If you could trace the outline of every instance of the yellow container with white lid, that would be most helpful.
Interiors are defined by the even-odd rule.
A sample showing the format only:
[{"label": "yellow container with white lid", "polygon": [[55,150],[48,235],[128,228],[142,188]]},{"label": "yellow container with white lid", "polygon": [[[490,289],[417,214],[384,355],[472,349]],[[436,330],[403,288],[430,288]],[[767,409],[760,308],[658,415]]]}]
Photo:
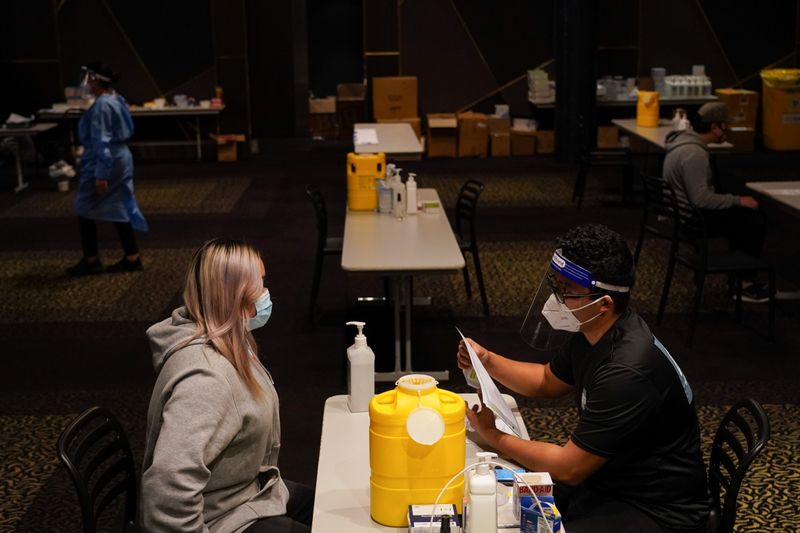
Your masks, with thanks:
[{"label": "yellow container with white lid", "polygon": [[352,211],[372,211],[377,209],[378,204],[375,180],[385,176],[385,153],[367,154],[358,154],[350,152],[347,156],[347,200],[348,208]]},{"label": "yellow container with white lid", "polygon": [[636,125],[642,127],[658,127],[660,110],[659,103],[659,93],[655,91],[638,91]]},{"label": "yellow container with white lid", "polygon": [[[370,514],[377,523],[392,527],[408,527],[408,506],[414,504],[432,504],[441,490],[450,479],[464,468],[466,456],[465,402],[458,394],[437,388],[438,381],[428,375],[412,374],[400,378],[395,389],[377,395],[370,401]],[[451,484],[439,500],[443,504],[456,504],[460,513],[465,481],[460,477]]]}]

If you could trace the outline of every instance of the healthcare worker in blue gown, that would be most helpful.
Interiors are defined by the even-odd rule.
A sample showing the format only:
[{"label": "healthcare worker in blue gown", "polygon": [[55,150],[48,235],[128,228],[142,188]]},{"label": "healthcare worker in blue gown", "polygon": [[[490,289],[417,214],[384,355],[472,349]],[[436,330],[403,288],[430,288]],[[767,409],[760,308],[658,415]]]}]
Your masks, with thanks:
[{"label": "healthcare worker in blue gown", "polygon": [[[149,226],[138,206],[134,193],[132,156],[125,142],[133,135],[133,123],[126,101],[112,89],[112,84],[120,79],[107,65],[97,62],[84,68],[84,83],[95,98],[94,102],[83,115],[78,126],[79,140],[85,149],[81,158],[80,178],[75,204],[75,210],[79,220],[83,257],[78,263],[67,269],[71,276],[83,276],[108,272],[135,272],[143,269],[134,230],[146,232]],[[114,223],[124,251],[124,256],[114,264],[104,268],[98,254],[98,244],[96,224],[98,220]]]}]

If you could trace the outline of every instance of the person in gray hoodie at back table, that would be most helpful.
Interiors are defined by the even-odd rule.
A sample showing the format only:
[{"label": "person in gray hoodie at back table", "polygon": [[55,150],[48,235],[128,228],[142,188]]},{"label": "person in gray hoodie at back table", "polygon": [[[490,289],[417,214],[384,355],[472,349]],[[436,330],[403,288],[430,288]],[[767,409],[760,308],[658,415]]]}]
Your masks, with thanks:
[{"label": "person in gray hoodie at back table", "polygon": [[[725,141],[728,127],[728,113],[726,105],[720,102],[712,102],[702,105],[691,119],[692,129],[672,131],[667,135],[665,144],[666,152],[663,168],[663,178],[673,189],[679,201],[690,204],[701,210],[710,237],[728,237],[730,250],[740,250],[760,258],[766,235],[766,219],[757,202],[752,196],[739,196],[731,194],[720,194],[715,191],[712,168],[708,148],[708,143],[721,143]],[[765,286],[755,281],[755,273],[743,277],[743,287],[742,300],[751,303],[769,302],[769,295]]]},{"label": "person in gray hoodie at back table", "polygon": [[278,398],[271,375],[260,362],[251,330],[263,326],[271,316],[272,302],[264,281],[266,272],[258,251],[237,240],[214,239],[198,249],[191,262],[183,296],[185,306],[175,309],[170,317],[147,329],[157,376],[148,411],[146,442],[142,473],[142,529],[149,532],[300,533],[310,531],[314,496],[312,488],[283,479],[277,466],[280,444],[280,424]]}]

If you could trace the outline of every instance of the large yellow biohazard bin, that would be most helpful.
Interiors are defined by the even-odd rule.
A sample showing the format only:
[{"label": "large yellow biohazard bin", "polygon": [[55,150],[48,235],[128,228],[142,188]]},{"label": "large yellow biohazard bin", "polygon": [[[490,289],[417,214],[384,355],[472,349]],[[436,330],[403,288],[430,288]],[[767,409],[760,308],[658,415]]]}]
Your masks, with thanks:
[{"label": "large yellow biohazard bin", "polygon": [[655,91],[638,91],[636,125],[642,127],[658,127],[659,123],[659,115],[660,111],[659,104],[659,93]]},{"label": "large yellow biohazard bin", "polygon": [[385,153],[365,154],[347,153],[347,190],[348,208],[352,211],[369,211],[377,209],[377,195],[375,183],[375,179],[385,175]]},{"label": "large yellow biohazard bin", "polygon": [[776,150],[800,150],[800,69],[763,69],[761,73],[763,92],[763,141],[765,147]]},{"label": "large yellow biohazard bin", "polygon": [[[437,381],[428,375],[412,374],[398,380],[396,389],[379,394],[372,399],[369,406],[370,422],[370,513],[375,522],[392,527],[408,527],[407,513],[409,504],[432,504],[445,484],[465,466],[466,441],[465,426],[465,402],[458,394],[436,388]],[[454,481],[443,494],[440,504],[456,504],[460,513],[464,489],[463,476]],[[429,444],[419,443],[428,439]]]}]

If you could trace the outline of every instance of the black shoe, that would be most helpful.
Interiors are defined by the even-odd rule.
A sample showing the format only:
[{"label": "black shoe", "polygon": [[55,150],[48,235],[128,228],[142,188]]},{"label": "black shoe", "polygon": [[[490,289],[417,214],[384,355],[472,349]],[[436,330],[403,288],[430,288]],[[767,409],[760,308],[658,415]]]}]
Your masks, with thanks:
[{"label": "black shoe", "polygon": [[80,277],[99,274],[102,274],[105,270],[101,262],[97,260],[91,262],[86,260],[86,258],[82,258],[78,263],[71,267],[67,267],[68,274],[73,277]]},{"label": "black shoe", "polygon": [[134,272],[143,270],[143,265],[140,257],[135,260],[136,261],[131,261],[124,257],[121,260],[106,268],[106,272],[112,273],[127,272]]},{"label": "black shoe", "polygon": [[[748,287],[742,289],[742,301],[748,303],[765,303],[769,302],[769,298],[770,296],[768,291],[764,286],[754,283]],[[736,297],[734,293],[734,301]]]}]

